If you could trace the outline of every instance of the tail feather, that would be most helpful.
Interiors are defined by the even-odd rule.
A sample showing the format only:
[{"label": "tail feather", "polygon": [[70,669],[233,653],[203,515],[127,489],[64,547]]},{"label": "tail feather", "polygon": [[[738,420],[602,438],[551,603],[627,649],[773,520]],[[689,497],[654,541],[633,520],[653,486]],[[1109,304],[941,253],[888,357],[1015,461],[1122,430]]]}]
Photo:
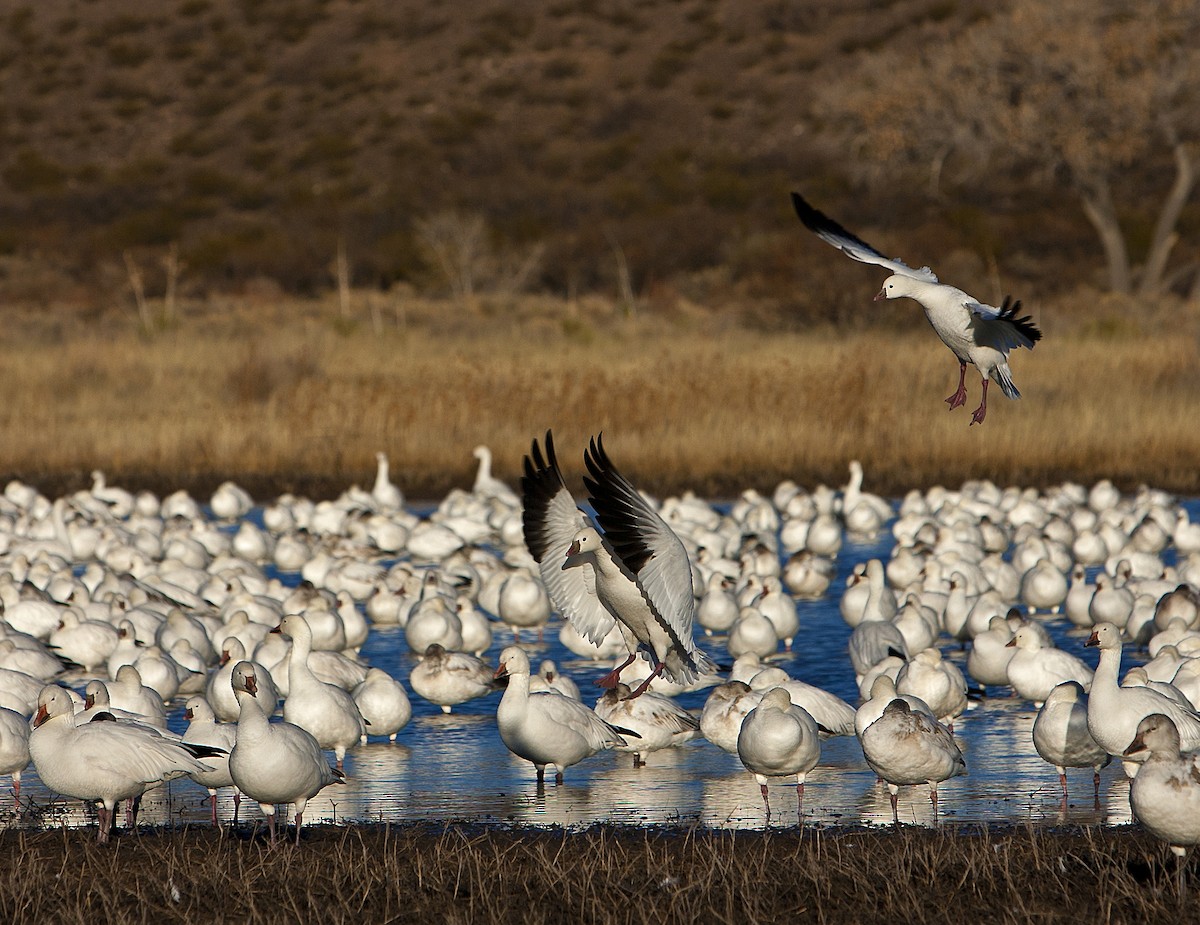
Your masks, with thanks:
[{"label": "tail feather", "polygon": [[1021,398],[1020,392],[1012,381],[1010,369],[1006,363],[1002,363],[996,367],[992,372],[992,378],[999,385],[1006,396],[1010,399],[1016,400]]}]

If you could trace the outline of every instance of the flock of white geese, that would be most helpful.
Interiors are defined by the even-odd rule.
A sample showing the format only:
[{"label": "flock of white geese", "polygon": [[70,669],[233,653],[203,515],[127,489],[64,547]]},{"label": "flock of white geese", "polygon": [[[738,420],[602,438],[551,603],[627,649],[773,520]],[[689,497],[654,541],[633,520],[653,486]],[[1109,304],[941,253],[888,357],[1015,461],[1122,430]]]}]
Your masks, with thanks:
[{"label": "flock of white geese", "polygon": [[[1030,701],[1038,710],[1029,747],[1058,770],[1065,805],[1068,767],[1096,772],[1115,757],[1125,766],[1135,818],[1181,853],[1200,840],[1200,770],[1190,753],[1200,742],[1200,527],[1173,498],[1148,488],[1126,496],[1109,483],[1020,490],[981,482],[910,493],[896,506],[864,491],[858,463],[841,490],[780,484],[770,497],[751,491],[720,507],[689,494],[657,501],[637,491],[594,438],[583,453],[588,504],[581,509],[561,472],[550,433],[526,456],[520,493],[491,475],[491,454],[481,446],[474,487],[450,492],[426,517],[412,513],[380,453],[374,485],[325,502],[283,495],[262,508],[260,527],[246,492],[226,482],[203,505],[182,491],[161,498],[109,486],[98,472],[90,489],[53,500],[16,481],[0,495],[0,773],[11,774],[19,804],[21,774],[30,763],[51,792],[98,805],[98,839],[107,841],[118,808],[166,780],[189,777],[212,794],[227,786],[259,803],[274,842],[276,806],[292,804],[297,843],[307,800],[343,779],[343,756],[371,737],[395,738],[413,715],[409,692],[444,710],[502,690],[495,715],[498,737],[513,754],[562,781],[565,770],[606,748],[630,752],[636,766],[651,752],[702,738],[737,757],[759,784],[769,818],[771,782],[795,782],[801,821],[806,776],[821,764],[822,742],[833,736],[857,736],[865,762],[889,790],[894,820],[899,787],[926,785],[936,814],[938,784],[968,771],[953,724],[982,689]],[[857,706],[782,670],[777,656],[806,639],[796,602],[834,596],[850,628],[848,655],[861,697]],[[576,683],[548,661],[535,668],[520,640],[543,632],[556,614],[562,643],[579,657],[613,666],[594,681],[606,690],[588,707]],[[359,651],[375,626],[399,627],[416,661],[405,679],[366,663]],[[889,556],[857,564],[844,588],[831,584],[843,542],[888,531],[894,542]],[[1099,650],[1096,667],[1055,647],[1046,625],[1066,619]],[[183,704],[189,725],[181,735],[166,729],[169,704]],[[1137,646],[1149,659],[1121,676],[1122,649]],[[709,688],[702,711],[681,708],[678,694]],[[966,673],[942,653],[966,646]],[[485,654],[505,642],[494,664]]]}]

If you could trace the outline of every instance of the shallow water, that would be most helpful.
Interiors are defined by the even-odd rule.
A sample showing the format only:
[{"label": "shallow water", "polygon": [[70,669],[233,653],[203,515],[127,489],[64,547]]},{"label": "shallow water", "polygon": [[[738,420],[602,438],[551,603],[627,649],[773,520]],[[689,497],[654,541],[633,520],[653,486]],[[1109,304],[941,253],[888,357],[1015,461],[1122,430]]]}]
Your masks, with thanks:
[{"label": "shallow water", "polygon": [[[309,803],[305,820],[394,822],[439,820],[510,824],[582,826],[597,822],[637,825],[679,824],[756,829],[797,824],[796,788],[781,784],[770,786],[771,816],[767,820],[758,787],[736,758],[700,738],[680,748],[650,753],[647,766],[633,768],[631,755],[607,751],[568,769],[564,785],[536,786],[533,766],[512,756],[500,741],[494,718],[500,693],[457,707],[450,716],[410,692],[414,715],[394,744],[374,739],[346,755],[347,784],[329,788]],[[1038,756],[1030,739],[1035,707],[995,688],[954,724],[970,773],[939,785],[939,819],[959,823],[1129,823],[1128,785],[1118,764],[1102,771],[1100,809],[1094,808],[1091,770],[1069,769],[1070,804],[1063,806],[1056,771]],[[888,555],[894,541],[887,531],[871,544],[844,545],[830,592],[823,600],[797,602],[802,626],[793,650],[776,661],[792,675],[858,704],[854,675],[845,652],[850,630],[841,619],[837,605],[847,576],[857,562]],[[809,776],[804,795],[804,821],[844,824],[891,823],[889,798],[866,764],[855,737],[825,740],[819,765]],[[80,825],[95,818],[76,801],[57,799],[42,786],[31,765],[23,777],[20,814],[11,812],[11,798],[0,799],[0,811],[10,825]],[[208,819],[206,791],[184,779],[145,795],[141,819],[152,824],[172,825]],[[553,619],[540,643],[521,636],[534,664],[548,656],[579,685],[589,706],[602,692],[592,684],[608,667],[582,661],[558,642],[559,620]],[[373,629],[361,657],[406,682],[413,663],[400,627]],[[1041,616],[1059,645],[1095,666],[1096,652],[1082,647],[1087,634],[1071,627],[1064,617]],[[907,822],[934,823],[927,787],[901,788],[900,817]],[[722,637],[701,637],[701,645],[719,661],[729,662]],[[512,641],[512,633],[497,623],[489,660]],[[684,706],[699,712],[709,692],[701,691],[679,697]],[[965,670],[966,652],[955,645],[942,645],[943,654]],[[222,792],[217,803],[222,820],[233,817],[233,796]],[[181,703],[171,711],[171,728],[184,730]],[[242,819],[258,819],[258,808],[249,801],[242,806]],[[1127,648],[1122,670],[1145,659]],[[1200,518],[1200,498],[1186,503],[1193,520]],[[296,584],[298,575],[280,576]]]}]

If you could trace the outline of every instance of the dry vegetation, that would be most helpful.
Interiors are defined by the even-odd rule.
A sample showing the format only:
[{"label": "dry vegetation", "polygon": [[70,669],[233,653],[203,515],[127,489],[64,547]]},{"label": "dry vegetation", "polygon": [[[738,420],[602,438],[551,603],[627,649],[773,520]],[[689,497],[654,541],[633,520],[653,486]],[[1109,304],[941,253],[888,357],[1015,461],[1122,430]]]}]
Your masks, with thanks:
[{"label": "dry vegetation", "polygon": [[1176,904],[1173,856],[1147,836],[1126,830],[967,829],[962,831],[823,829],[769,835],[702,830],[634,830],[599,827],[572,833],[559,830],[490,830],[454,825],[444,827],[308,827],[302,848],[269,850],[260,841],[222,840],[208,831],[124,837],[108,849],[94,845],[86,832],[0,833],[0,918],[9,923],[83,922],[102,923],[227,921],[245,923],[310,921],[351,922],[465,921],[470,922],[822,922],[901,921],[913,923],[1007,922],[1197,921],[1197,906]]},{"label": "dry vegetation", "polygon": [[[577,469],[586,436],[602,430],[621,465],[648,488],[726,496],[749,486],[767,490],[788,476],[806,485],[843,483],[850,458],[863,460],[870,489],[889,491],[985,477],[1007,485],[1113,478],[1128,487],[1144,482],[1186,493],[1200,490],[1195,460],[1200,457],[1200,384],[1195,312],[1169,304],[1169,320],[1117,312],[1090,324],[1046,318],[1047,338],[1035,351],[1013,355],[1014,375],[1026,398],[1010,403],[996,391],[984,426],[968,428],[969,413],[948,414],[941,400],[953,389],[957,366],[911,305],[875,310],[883,325],[853,333],[819,327],[807,333],[754,331],[702,309],[658,311],[630,319],[604,303],[525,300],[470,309],[412,300],[390,308],[378,333],[365,318],[348,327],[333,307],[307,303],[221,305],[149,340],[136,335],[130,325],[34,334],[0,345],[0,374],[11,386],[0,410],[0,476],[19,476],[52,493],[82,487],[96,465],[125,487],[206,492],[233,477],[264,501],[287,489],[326,498],[373,477],[376,450],[391,456],[394,476],[412,498],[431,498],[471,481],[476,443],[492,446],[498,474],[514,482],[531,439],[553,426],[567,467]],[[969,409],[979,398],[978,380],[971,376]]]}]

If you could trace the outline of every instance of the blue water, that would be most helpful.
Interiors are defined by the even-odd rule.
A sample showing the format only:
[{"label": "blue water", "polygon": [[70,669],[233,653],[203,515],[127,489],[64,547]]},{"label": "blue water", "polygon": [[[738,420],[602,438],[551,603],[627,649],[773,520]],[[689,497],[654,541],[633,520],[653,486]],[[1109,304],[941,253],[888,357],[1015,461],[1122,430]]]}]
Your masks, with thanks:
[{"label": "blue water", "polygon": [[[347,754],[347,784],[329,788],[309,803],[306,820],[395,822],[463,819],[483,823],[581,826],[600,821],[634,825],[693,824],[714,827],[758,828],[796,825],[795,788],[781,784],[771,786],[772,816],[767,822],[757,784],[734,757],[700,738],[680,748],[650,753],[647,766],[634,768],[631,755],[606,751],[567,770],[565,784],[536,787],[533,766],[510,755],[499,739],[494,716],[500,693],[455,708],[449,716],[409,691],[415,715],[393,744],[375,739]],[[955,727],[970,773],[939,785],[940,819],[962,823],[1128,823],[1128,784],[1115,764],[1103,771],[1099,809],[1093,808],[1091,770],[1067,770],[1072,799],[1064,809],[1056,772],[1038,756],[1030,740],[1035,708],[997,689],[956,721]],[[783,653],[777,663],[795,677],[830,690],[855,705],[858,701],[854,676],[845,652],[850,630],[841,619],[837,602],[855,563],[888,555],[894,541],[887,531],[874,543],[844,546],[837,562],[839,572],[825,599],[797,603],[802,628],[791,653]],[[804,808],[806,822],[890,824],[889,796],[866,765],[855,737],[826,740],[818,767],[808,776]],[[89,819],[76,800],[58,800],[42,786],[31,766],[23,778],[22,814],[4,813],[10,823],[29,825],[81,824]],[[207,793],[188,781],[177,781],[146,796],[142,818],[163,826],[207,819]],[[555,618],[537,643],[521,634],[534,664],[548,656],[579,685],[589,706],[601,692],[591,684],[608,669],[579,659],[558,642],[559,620]],[[405,646],[403,629],[373,628],[361,656],[405,682],[415,661]],[[1095,665],[1095,651],[1083,648],[1085,636],[1061,618],[1042,617],[1059,646]],[[901,789],[901,819],[926,824],[934,821],[926,787]],[[497,622],[489,660],[513,641],[511,632]],[[701,637],[701,644],[719,661],[729,662],[722,638]],[[699,712],[708,694],[704,690],[679,697],[683,706]],[[943,643],[943,654],[965,670],[965,650]],[[233,816],[232,796],[221,794],[218,807],[223,820]],[[171,713],[171,727],[183,731],[182,705]],[[1127,648],[1124,668],[1145,659]],[[1200,498],[1186,503],[1193,519],[1200,517]],[[257,818],[258,808],[247,801],[241,818]],[[0,813],[12,806],[0,798]]]}]

